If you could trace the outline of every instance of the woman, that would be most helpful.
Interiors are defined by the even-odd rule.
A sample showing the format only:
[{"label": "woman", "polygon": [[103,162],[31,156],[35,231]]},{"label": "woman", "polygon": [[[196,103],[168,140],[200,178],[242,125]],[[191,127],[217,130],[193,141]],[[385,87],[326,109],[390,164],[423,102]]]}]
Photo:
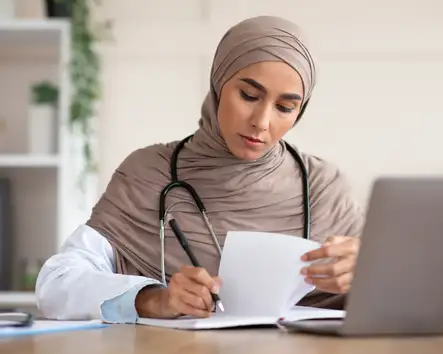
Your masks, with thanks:
[{"label": "woman", "polygon": [[[248,19],[231,28],[222,39],[216,51],[211,73],[210,90],[203,104],[198,130],[180,151],[177,165],[178,177],[193,186],[204,203],[218,241],[222,246],[228,230],[254,230],[283,233],[298,236],[303,233],[303,193],[300,168],[289,152],[282,139],[300,118],[313,91],[316,75],[314,62],[299,29],[295,24],[280,18],[266,16]],[[186,314],[202,317],[210,316],[214,307],[210,292],[218,292],[223,280],[217,277],[219,254],[213,243],[207,227],[188,193],[182,189],[171,189],[166,201],[172,207],[170,212],[181,226],[202,266],[190,267],[187,256],[168,227],[165,234],[165,268],[167,287],[162,282],[159,230],[159,194],[171,180],[170,167],[171,156],[178,142],[147,146],[131,153],[116,170],[105,192],[96,205],[89,220],[72,234],[60,252],[48,260],[42,269],[37,282],[38,304],[46,317],[62,319],[101,317],[110,322],[134,322],[138,316],[171,318]],[[344,177],[332,164],[307,154],[301,154],[309,176],[311,211],[311,239],[323,243],[322,247],[305,255],[304,260],[333,259],[303,269],[307,282],[313,283],[317,289],[299,303],[314,306],[335,307],[343,303],[336,298],[346,294],[349,289],[359,245],[358,239],[363,219],[361,210],[353,198]]]}]

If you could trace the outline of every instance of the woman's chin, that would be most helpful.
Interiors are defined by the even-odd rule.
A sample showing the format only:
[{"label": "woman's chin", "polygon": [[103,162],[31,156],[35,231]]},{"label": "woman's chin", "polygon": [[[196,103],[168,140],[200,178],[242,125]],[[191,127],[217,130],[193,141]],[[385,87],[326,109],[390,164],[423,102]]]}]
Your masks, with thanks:
[{"label": "woman's chin", "polygon": [[265,152],[259,151],[253,151],[249,149],[230,149],[231,153],[236,157],[239,159],[246,161],[253,161],[257,160],[263,156]]}]

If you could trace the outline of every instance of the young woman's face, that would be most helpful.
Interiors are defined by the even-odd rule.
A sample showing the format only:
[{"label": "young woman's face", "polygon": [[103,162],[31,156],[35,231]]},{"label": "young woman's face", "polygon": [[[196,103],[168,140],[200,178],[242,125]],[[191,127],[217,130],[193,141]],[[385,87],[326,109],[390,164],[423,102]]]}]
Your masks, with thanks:
[{"label": "young woman's face", "polygon": [[221,93],[218,111],[218,118],[221,134],[232,154],[241,159],[248,160],[254,160],[259,158],[272,148],[288,131],[294,124],[300,111],[303,94],[303,85],[300,75],[287,64],[280,62],[261,62],[247,67],[240,71],[224,84]]}]

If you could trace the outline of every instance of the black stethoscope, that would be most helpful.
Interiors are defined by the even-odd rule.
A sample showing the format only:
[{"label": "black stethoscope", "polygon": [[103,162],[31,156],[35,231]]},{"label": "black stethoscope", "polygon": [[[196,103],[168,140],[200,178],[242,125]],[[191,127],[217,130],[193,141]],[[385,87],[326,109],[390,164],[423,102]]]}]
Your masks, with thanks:
[{"label": "black stethoscope", "polygon": [[[186,143],[194,135],[191,135],[180,141],[174,150],[172,155],[170,164],[171,182],[161,191],[159,201],[160,240],[161,242],[161,268],[163,284],[166,284],[165,265],[165,252],[164,247],[165,225],[165,220],[169,210],[174,205],[181,202],[175,203],[166,209],[166,198],[169,191],[175,188],[182,188],[186,189],[193,199],[194,203],[190,203],[198,209],[201,214],[208,229],[219,254],[221,256],[222,250],[208,217],[207,216],[205,207],[203,203],[195,190],[191,185],[184,181],[179,181],[177,174],[177,162],[179,153]],[[303,238],[309,240],[310,236],[311,217],[310,208],[310,194],[308,176],[307,170],[301,157],[295,149],[288,143],[284,142],[286,147],[300,167],[302,176],[303,194],[304,222]],[[308,104],[310,99],[308,99],[302,108],[294,124],[295,125],[302,117]]]},{"label": "black stethoscope", "polygon": [[[177,174],[177,162],[179,153],[186,143],[194,135],[190,135],[181,141],[176,147],[173,152],[170,165],[171,181],[161,192],[160,196],[159,205],[160,234],[161,248],[162,281],[166,285],[165,272],[165,263],[164,258],[165,254],[164,247],[165,225],[165,219],[168,212],[172,205],[166,210],[166,198],[169,191],[175,188],[185,188],[192,197],[194,202],[193,206],[197,207],[203,218],[219,254],[221,256],[222,251],[219,243],[212,226],[207,216],[205,206],[195,190],[191,185],[184,181],[179,180]],[[304,222],[303,239],[309,239],[310,235],[310,198],[308,176],[306,168],[301,157],[295,149],[289,144],[285,142],[286,147],[298,164],[301,170],[302,175],[304,214]]]}]

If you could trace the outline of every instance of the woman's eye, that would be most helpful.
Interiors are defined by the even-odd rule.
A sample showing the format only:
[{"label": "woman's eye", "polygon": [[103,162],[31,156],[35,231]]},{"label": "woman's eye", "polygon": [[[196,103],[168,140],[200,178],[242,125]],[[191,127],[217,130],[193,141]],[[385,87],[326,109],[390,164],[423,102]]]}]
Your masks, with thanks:
[{"label": "woman's eye", "polygon": [[247,94],[242,90],[240,90],[241,97],[246,100],[249,101],[254,101],[258,100],[258,98],[253,96],[251,96]]},{"label": "woman's eye", "polygon": [[288,107],[281,105],[277,105],[277,107],[281,112],[286,113],[290,113],[295,109],[292,107]]}]

